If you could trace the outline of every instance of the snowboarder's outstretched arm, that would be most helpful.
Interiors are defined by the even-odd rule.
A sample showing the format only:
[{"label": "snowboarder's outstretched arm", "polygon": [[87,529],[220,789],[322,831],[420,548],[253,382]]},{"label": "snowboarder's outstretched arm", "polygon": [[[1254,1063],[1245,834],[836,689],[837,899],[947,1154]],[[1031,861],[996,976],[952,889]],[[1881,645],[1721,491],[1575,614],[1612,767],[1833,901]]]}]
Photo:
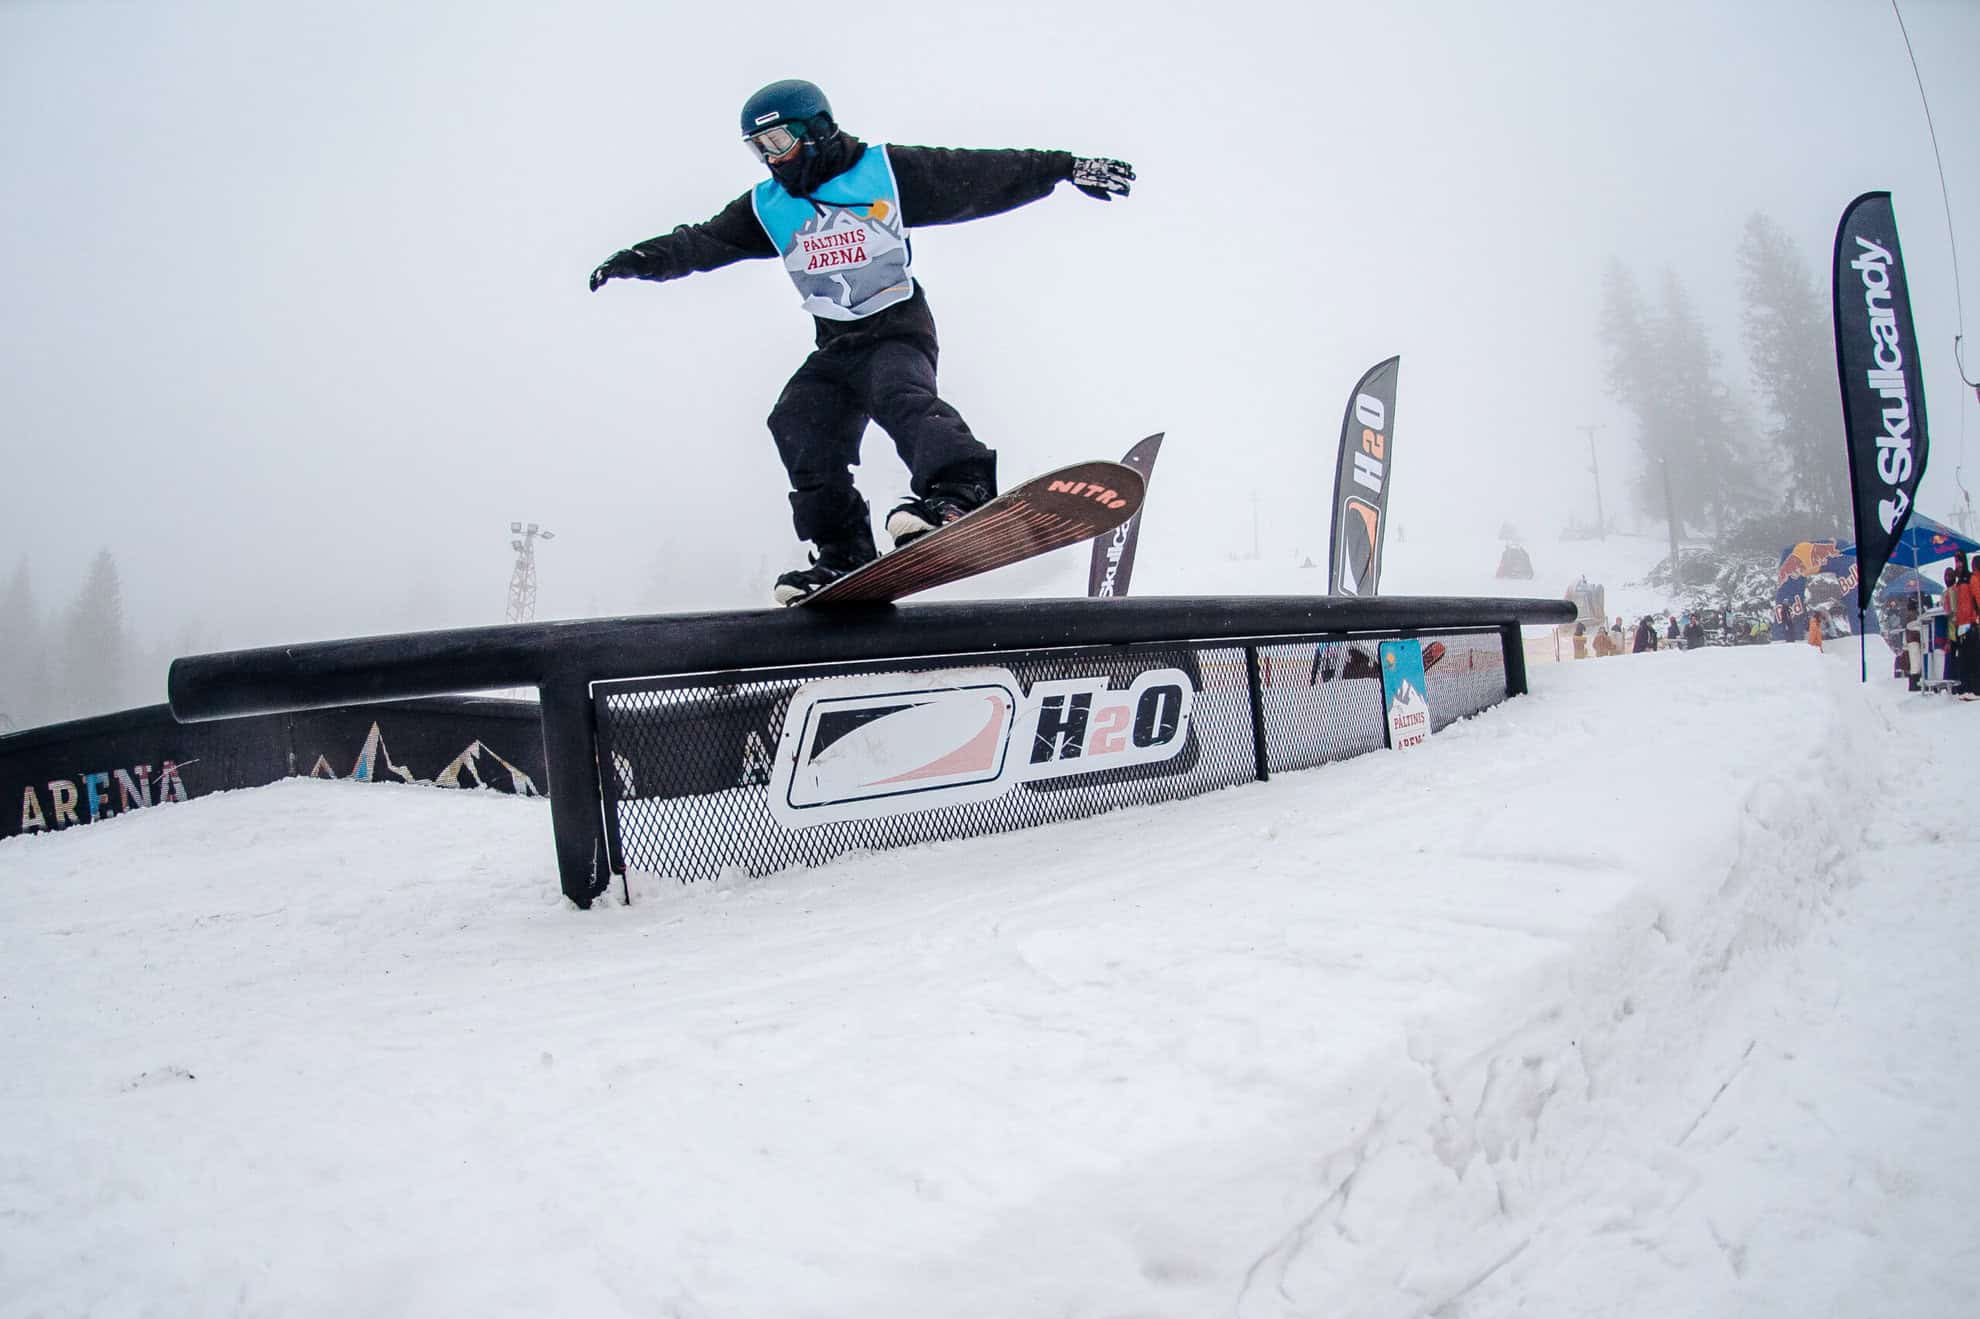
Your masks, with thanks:
[{"label": "snowboarder's outstretched arm", "polygon": [[614,254],[596,268],[590,276],[590,288],[594,292],[610,279],[672,280],[693,273],[716,269],[746,259],[775,257],[776,251],[756,218],[749,195],[744,194],[705,223],[679,226],[669,233],[652,238]]},{"label": "snowboarder's outstretched arm", "polygon": [[1071,181],[1083,192],[1104,200],[1127,194],[1135,172],[1124,162],[1099,158],[1076,158],[1070,152],[1011,149],[956,149],[890,145],[888,152],[900,193],[902,218],[908,227],[957,223],[1002,213],[1048,196],[1060,182]]},{"label": "snowboarder's outstretched arm", "polygon": [[[1136,174],[1125,162],[1103,158],[1077,158],[1067,152],[1012,149],[959,149],[895,146],[887,148],[900,192],[902,219],[908,227],[956,223],[1002,213],[1048,196],[1060,182],[1069,181],[1082,192],[1102,200],[1128,193]],[[593,292],[612,279],[670,280],[749,259],[774,257],[778,254],[755,214],[750,195],[744,193],[705,223],[683,226],[615,253],[593,271],[588,282]]]}]

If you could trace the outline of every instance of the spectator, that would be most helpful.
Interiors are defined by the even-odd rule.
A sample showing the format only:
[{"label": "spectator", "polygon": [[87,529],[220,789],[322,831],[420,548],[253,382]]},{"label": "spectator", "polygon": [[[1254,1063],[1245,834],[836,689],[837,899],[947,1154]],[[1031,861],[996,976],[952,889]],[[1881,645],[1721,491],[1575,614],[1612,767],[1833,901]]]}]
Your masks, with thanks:
[{"label": "spectator", "polygon": [[1925,684],[1925,631],[1919,619],[1919,611],[1913,602],[1906,601],[1905,606],[1905,677],[1909,677],[1909,687],[1917,692]]},{"label": "spectator", "polygon": [[1589,657],[1588,644],[1584,623],[1578,620],[1574,626],[1573,641],[1573,659],[1583,659]]},{"label": "spectator", "polygon": [[1969,567],[1959,592],[1964,602],[1969,624],[1963,640],[1961,680],[1969,697],[1980,694],[1980,574],[1974,574]]},{"label": "spectator", "polygon": [[1632,653],[1639,654],[1656,650],[1656,637],[1654,625],[1650,616],[1646,615],[1639,621],[1633,638]]},{"label": "spectator", "polygon": [[1973,671],[1975,659],[1980,657],[1980,647],[1971,631],[1976,621],[1975,599],[1972,590],[1971,576],[1960,555],[1955,555],[1954,563],[1944,571],[1947,594],[1946,608],[1950,617],[1947,676],[1952,682],[1955,693],[1980,691],[1980,684],[1975,684]]},{"label": "spectator", "polygon": [[1811,610],[1808,616],[1807,642],[1818,650],[1822,650],[1823,632],[1821,621],[1821,615],[1819,611]]},{"label": "spectator", "polygon": [[1596,657],[1606,657],[1615,655],[1618,651],[1617,647],[1609,630],[1598,626],[1594,633],[1593,646],[1593,651]]},{"label": "spectator", "polygon": [[1697,649],[1705,646],[1705,637],[1702,623],[1694,616],[1687,613],[1684,618],[1683,637],[1685,649]]}]

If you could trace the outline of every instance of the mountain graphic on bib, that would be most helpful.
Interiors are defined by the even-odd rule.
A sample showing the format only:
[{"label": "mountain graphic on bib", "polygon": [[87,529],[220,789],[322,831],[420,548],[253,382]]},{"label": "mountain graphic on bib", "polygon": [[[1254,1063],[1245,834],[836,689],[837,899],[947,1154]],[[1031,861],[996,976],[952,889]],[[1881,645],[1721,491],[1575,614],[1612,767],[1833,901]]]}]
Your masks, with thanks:
[{"label": "mountain graphic on bib", "polygon": [[873,214],[887,215],[893,210],[882,203],[869,207],[827,209],[799,228],[783,262],[786,268],[814,300],[822,296],[842,309],[861,306],[893,286],[901,283],[905,261],[886,259],[904,249],[906,243],[897,219],[891,225]]}]

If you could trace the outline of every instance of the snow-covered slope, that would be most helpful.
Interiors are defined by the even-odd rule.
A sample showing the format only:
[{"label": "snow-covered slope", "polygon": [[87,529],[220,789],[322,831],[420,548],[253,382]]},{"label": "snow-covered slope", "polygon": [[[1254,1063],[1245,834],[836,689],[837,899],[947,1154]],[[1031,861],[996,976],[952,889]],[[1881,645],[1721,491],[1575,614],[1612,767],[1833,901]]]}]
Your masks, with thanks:
[{"label": "snow-covered slope", "polygon": [[1980,708],[1857,685],[1855,654],[1780,645],[1544,666],[1534,691],[1405,755],[1379,755],[1196,800],[1024,833],[873,855],[760,880],[642,891],[634,905],[578,913],[559,902],[542,801],[300,780],[0,845],[0,1025],[11,1063],[0,1078],[0,1311],[8,1314],[1041,1315],[1958,1314],[1970,1302],[1980,1143],[1963,1110],[1980,1077],[1969,960],[1980,926],[1969,868],[1980,834],[1964,795]]},{"label": "snow-covered slope", "polygon": [[[1630,627],[1644,614],[1662,613],[1673,605],[1664,591],[1645,582],[1649,572],[1669,555],[1664,534],[1613,534],[1606,539],[1524,541],[1535,574],[1531,580],[1498,578],[1496,571],[1505,541],[1456,529],[1440,528],[1387,541],[1380,588],[1385,595],[1560,598],[1580,576],[1603,586],[1610,615],[1624,617]],[[1140,552],[1131,585],[1134,595],[1321,595],[1328,589],[1324,552],[1284,556],[1174,559],[1162,539],[1152,532]],[[1087,556],[1069,551],[959,583],[927,595],[928,599],[1007,598],[1040,595],[1083,596],[1086,588]]]}]

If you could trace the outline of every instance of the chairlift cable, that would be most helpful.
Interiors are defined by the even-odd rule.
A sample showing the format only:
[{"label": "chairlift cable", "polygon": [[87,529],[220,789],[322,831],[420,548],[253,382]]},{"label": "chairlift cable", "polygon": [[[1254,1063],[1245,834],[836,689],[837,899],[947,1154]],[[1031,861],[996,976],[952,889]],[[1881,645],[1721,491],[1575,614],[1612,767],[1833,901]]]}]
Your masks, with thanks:
[{"label": "chairlift cable", "polygon": [[1936,128],[1914,51],[1897,0],[1890,0],[1912,65],[1926,119],[1941,187],[1942,200],[1948,227],[1948,239],[1954,275],[1954,288],[1959,331],[1955,336],[1955,356],[1959,366],[1962,381],[1970,388],[1980,389],[1980,382],[1966,378],[1962,355],[1962,342],[1964,335],[1963,295],[1959,271],[1956,239],[1942,157],[1936,134]]},{"label": "chairlift cable", "polygon": [[[1930,106],[1912,44],[1897,0],[1890,1],[1910,59],[1925,115],[1941,186],[1942,202],[1945,211],[1953,272],[1958,331],[1954,336],[1954,358],[1962,383],[1980,399],[1980,382],[1969,378],[1963,360],[1964,317],[1962,289],[1955,233],[1943,163]],[[1971,507],[1971,498],[1961,478],[1966,450],[1966,422],[1964,401],[1960,410],[1960,459],[1953,475],[1967,506]]]}]

